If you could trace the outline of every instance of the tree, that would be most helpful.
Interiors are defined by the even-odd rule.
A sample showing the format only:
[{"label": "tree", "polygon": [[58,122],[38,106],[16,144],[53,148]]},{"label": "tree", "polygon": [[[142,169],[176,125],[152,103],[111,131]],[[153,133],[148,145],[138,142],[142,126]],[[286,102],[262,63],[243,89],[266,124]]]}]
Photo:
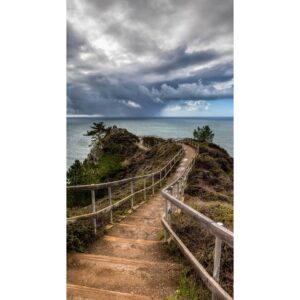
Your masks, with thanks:
[{"label": "tree", "polygon": [[92,143],[90,146],[94,144],[96,142],[100,142],[103,137],[110,131],[111,127],[105,127],[104,123],[102,122],[97,123],[93,122],[93,124],[91,127],[92,130],[87,131],[87,133],[83,136],[91,136],[92,138]]},{"label": "tree", "polygon": [[193,134],[194,138],[202,142],[212,142],[214,137],[214,133],[213,132],[208,125],[206,125],[201,128],[198,125],[197,129],[194,130]]},{"label": "tree", "polygon": [[73,164],[72,164],[67,172],[67,181],[69,185],[73,185],[82,184],[82,180],[83,168],[82,164],[79,160],[75,160]]}]

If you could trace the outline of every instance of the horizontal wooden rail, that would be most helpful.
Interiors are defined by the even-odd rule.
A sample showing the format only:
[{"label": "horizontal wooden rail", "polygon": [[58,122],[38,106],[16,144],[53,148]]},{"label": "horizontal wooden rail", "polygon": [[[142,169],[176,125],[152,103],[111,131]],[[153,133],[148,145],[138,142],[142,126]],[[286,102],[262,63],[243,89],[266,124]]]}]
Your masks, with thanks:
[{"label": "horizontal wooden rail", "polygon": [[[207,287],[212,293],[212,298],[215,299],[233,299],[219,284],[219,278],[222,246],[222,242],[226,243],[229,247],[233,248],[234,242],[234,237],[233,232],[223,227],[223,224],[214,221],[187,205],[183,203],[181,194],[183,195],[187,180],[188,174],[195,164],[196,156],[199,152],[199,145],[191,139],[186,139],[181,141],[195,148],[196,153],[189,165],[186,168],[183,173],[170,184],[161,191],[161,193],[165,200],[165,213],[161,221],[164,227],[165,242],[170,235],[182,252],[193,266]],[[211,276],[188,249],[172,229],[171,224],[172,204],[177,208],[177,210],[189,216],[213,235],[215,236],[214,266],[213,275]]]},{"label": "horizontal wooden rail", "polygon": [[188,215],[198,223],[204,227],[210,232],[214,235],[217,236],[227,244],[228,246],[233,247],[233,238],[234,240],[233,234],[231,231],[221,226],[216,222],[207,217],[184,203],[177,199],[173,196],[166,192],[166,190],[163,190],[162,193],[165,199],[169,201],[178,208],[184,213]]},{"label": "horizontal wooden rail", "polygon": [[[156,185],[160,184],[166,177],[174,167],[181,158],[184,153],[183,148],[162,168],[158,171],[145,175],[141,176],[133,177],[122,180],[105,183],[88,185],[72,186],[67,187],[67,190],[76,192],[81,191],[85,191],[90,190],[92,194],[92,205],[93,211],[89,213],[74,216],[67,218],[67,224],[73,223],[79,220],[84,220],[94,218],[95,233],[96,231],[96,225],[95,218],[99,215],[104,214],[111,213],[111,223],[112,221],[112,211],[120,206],[127,201],[131,200],[131,207],[133,207],[133,202],[134,196],[140,193],[144,192],[144,196],[146,201],[146,191],[152,189],[152,193],[154,193],[154,189]],[[94,202],[94,194],[95,190],[104,188],[108,188],[110,204],[104,208],[96,211]],[[130,183],[130,187],[131,193],[117,202],[113,203],[112,204],[111,187],[123,184],[126,183]],[[144,179],[144,188],[134,191],[134,182],[141,179]],[[146,187],[146,180],[150,178],[152,179],[152,184]],[[159,174],[159,178],[155,183],[155,176]]]},{"label": "horizontal wooden rail", "polygon": [[127,183],[133,180],[136,181],[142,179],[147,179],[158,174],[168,168],[174,160],[178,157],[183,154],[183,150],[181,149],[163,168],[157,171],[144,175],[133,177],[128,178],[110,182],[104,183],[93,184],[81,185],[71,186],[67,186],[67,191],[80,191],[95,190],[102,189],[106,188],[110,186],[116,186],[122,184]]}]

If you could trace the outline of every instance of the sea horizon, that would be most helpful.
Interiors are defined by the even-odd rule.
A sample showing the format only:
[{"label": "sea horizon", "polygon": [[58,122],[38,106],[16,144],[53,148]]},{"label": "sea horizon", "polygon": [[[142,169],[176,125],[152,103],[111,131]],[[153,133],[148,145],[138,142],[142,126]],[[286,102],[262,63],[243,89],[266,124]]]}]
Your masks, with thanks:
[{"label": "sea horizon", "polygon": [[106,126],[111,126],[115,125],[121,128],[125,128],[132,133],[138,136],[154,136],[161,137],[166,139],[171,138],[193,138],[193,130],[198,126],[209,125],[215,134],[214,142],[223,148],[233,157],[233,117],[149,117],[111,117],[90,116],[86,117],[67,117],[67,169],[71,166],[76,159],[83,161],[86,157],[90,150],[90,137],[83,136],[94,122],[104,121]]},{"label": "sea horizon", "polygon": [[67,115],[67,118],[78,118],[82,119],[83,118],[87,118],[91,119],[92,118],[111,119],[178,119],[218,119],[232,119],[235,117],[231,116],[185,116],[160,116],[148,117],[144,116],[140,117],[118,117],[114,116],[110,117],[108,116],[94,115]]}]

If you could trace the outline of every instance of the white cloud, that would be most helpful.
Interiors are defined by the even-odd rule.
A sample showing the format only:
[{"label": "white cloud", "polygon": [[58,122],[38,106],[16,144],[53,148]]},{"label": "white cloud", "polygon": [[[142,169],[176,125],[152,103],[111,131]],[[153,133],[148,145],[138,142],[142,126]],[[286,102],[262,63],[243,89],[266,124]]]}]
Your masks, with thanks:
[{"label": "white cloud", "polygon": [[170,105],[165,108],[165,111],[168,112],[172,113],[181,111],[182,112],[193,112],[206,111],[209,109],[209,105],[208,101],[200,100],[195,101],[193,100],[188,100],[186,101],[182,101],[181,103],[174,105]]},{"label": "white cloud", "polygon": [[168,107],[167,106],[166,111],[171,112],[176,112],[182,110],[182,106],[178,105],[174,106]]},{"label": "white cloud", "polygon": [[136,108],[141,108],[141,105],[131,100],[120,100],[119,102],[129,107]]},{"label": "white cloud", "polygon": [[93,118],[94,117],[103,117],[103,115],[99,114],[89,114],[91,115],[87,114],[69,114],[68,113],[67,118],[85,118],[89,117]]},{"label": "white cloud", "polygon": [[194,101],[190,100],[185,102],[185,107],[186,111],[194,111],[201,110],[199,111],[208,110],[209,106],[209,103],[206,101],[202,100]]}]

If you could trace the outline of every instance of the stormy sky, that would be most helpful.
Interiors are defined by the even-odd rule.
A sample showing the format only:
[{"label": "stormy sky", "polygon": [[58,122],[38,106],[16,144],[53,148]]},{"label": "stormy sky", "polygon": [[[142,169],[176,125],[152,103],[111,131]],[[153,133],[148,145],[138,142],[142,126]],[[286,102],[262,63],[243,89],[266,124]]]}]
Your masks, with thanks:
[{"label": "stormy sky", "polygon": [[232,116],[233,95],[233,0],[68,0],[67,21],[67,115],[99,115],[109,117],[122,117],[196,116]]}]

